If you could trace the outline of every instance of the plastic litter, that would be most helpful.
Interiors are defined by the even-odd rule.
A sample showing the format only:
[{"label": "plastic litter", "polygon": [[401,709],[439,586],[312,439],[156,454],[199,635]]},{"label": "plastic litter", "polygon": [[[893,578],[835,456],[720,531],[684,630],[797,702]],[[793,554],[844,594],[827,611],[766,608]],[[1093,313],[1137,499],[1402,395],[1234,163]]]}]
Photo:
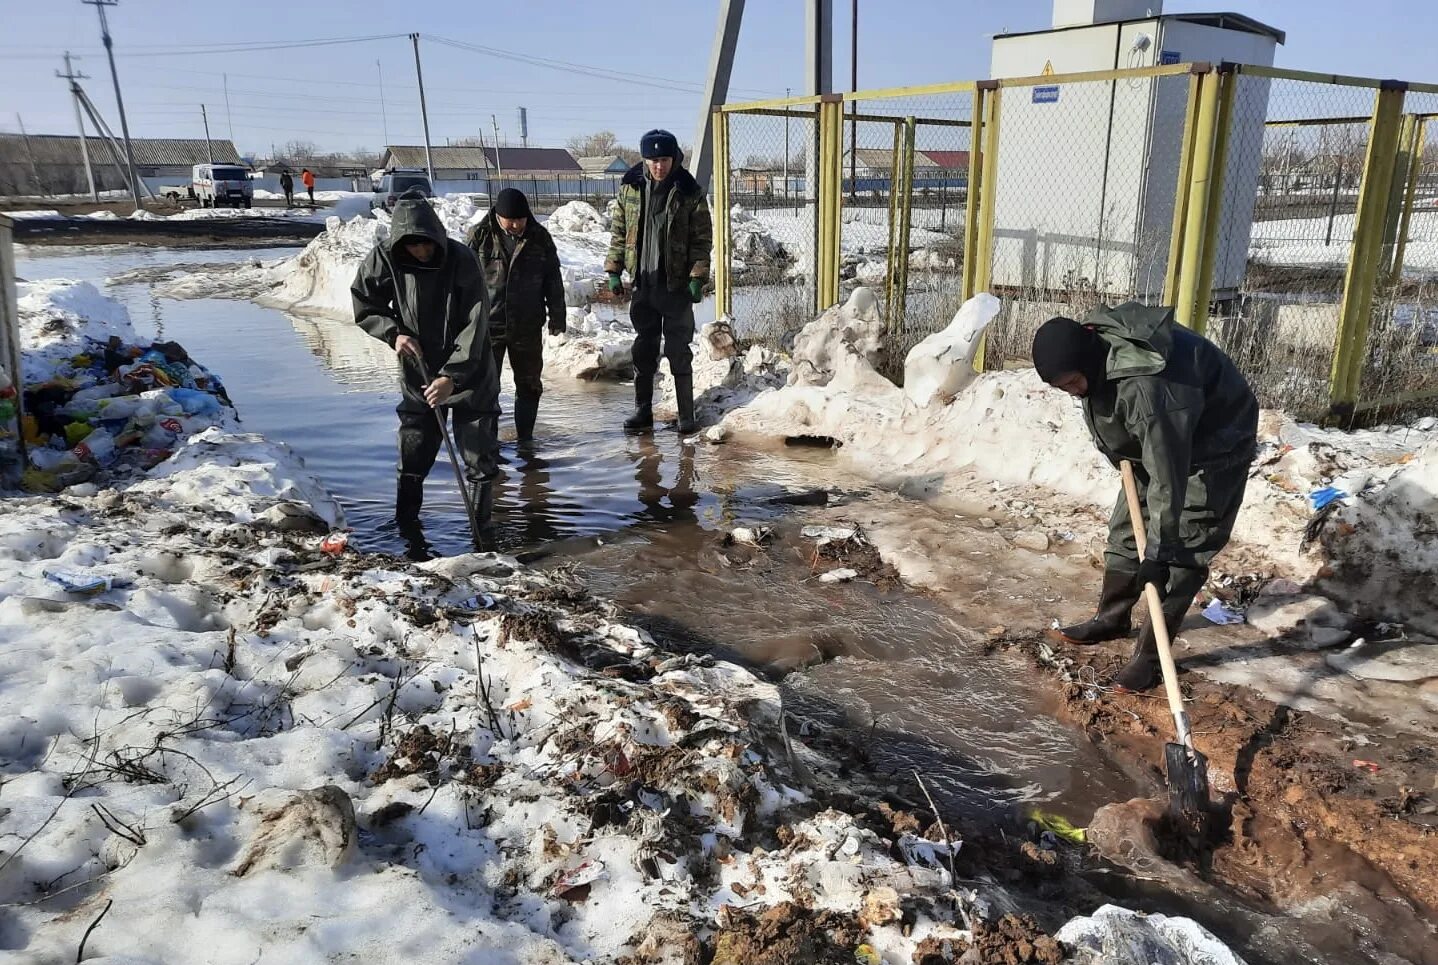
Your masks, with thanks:
[{"label": "plastic litter", "polygon": [[111,577],[79,571],[44,570],[43,575],[51,581],[59,585],[67,592],[79,595],[91,596],[106,592],[114,587],[115,581]]},{"label": "plastic litter", "polygon": [[329,534],[322,539],[319,545],[321,551],[328,554],[337,556],[343,553],[347,546],[348,540],[348,534],[341,532],[335,532]]},{"label": "plastic litter", "polygon": [[1344,500],[1350,498],[1347,492],[1332,486],[1328,486],[1314,491],[1308,495],[1313,510],[1317,512],[1335,501]]},{"label": "plastic litter", "polygon": [[878,953],[868,944],[861,944],[855,948],[854,960],[857,965],[882,965],[882,960]]},{"label": "plastic litter", "polygon": [[751,527],[735,527],[730,534],[734,542],[749,545],[758,546],[770,540],[773,532],[771,527],[763,526],[755,526]]},{"label": "plastic litter", "polygon": [[596,859],[591,859],[564,873],[556,880],[550,891],[551,897],[559,898],[583,886],[591,884],[596,881],[607,879],[608,875],[603,862]]},{"label": "plastic litter", "polygon": [[857,571],[849,568],[839,568],[824,573],[819,576],[820,583],[831,583],[848,582],[854,580],[858,575]]},{"label": "plastic litter", "polygon": [[1050,832],[1060,839],[1076,844],[1082,844],[1086,842],[1086,830],[1075,826],[1066,819],[1061,816],[1047,812],[1037,808],[1033,808],[1028,811],[1027,817],[1039,830]]},{"label": "plastic litter", "polygon": [[1375,762],[1359,759],[1354,759],[1352,763],[1354,767],[1364,770],[1371,774],[1376,774],[1381,770],[1381,766]]},{"label": "plastic litter", "polygon": [[900,851],[906,863],[913,865],[925,865],[942,870],[946,869],[948,857],[957,855],[962,845],[962,840],[949,843],[929,841],[911,833],[905,833],[900,837],[899,844]]},{"label": "plastic litter", "polygon": [[75,453],[69,450],[57,450],[49,448],[30,449],[30,458],[35,467],[42,471],[51,473],[77,466],[80,460]]},{"label": "plastic litter", "polygon": [[1228,625],[1245,623],[1244,615],[1227,606],[1223,601],[1216,599],[1203,609],[1202,614],[1209,622],[1219,625]]},{"label": "plastic litter", "polygon": [[219,415],[222,406],[216,397],[208,393],[193,389],[175,387],[168,390],[168,395],[183,408],[187,415]]}]

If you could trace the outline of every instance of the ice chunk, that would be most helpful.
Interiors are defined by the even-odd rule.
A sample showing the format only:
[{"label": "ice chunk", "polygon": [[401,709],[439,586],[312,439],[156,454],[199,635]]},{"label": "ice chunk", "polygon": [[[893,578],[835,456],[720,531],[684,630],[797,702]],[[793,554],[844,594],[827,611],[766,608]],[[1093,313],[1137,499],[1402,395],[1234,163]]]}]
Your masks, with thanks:
[{"label": "ice chunk", "polygon": [[920,408],[927,408],[935,399],[946,403],[957,395],[976,377],[973,362],[983,332],[1000,311],[1000,301],[989,293],[979,293],[964,303],[946,328],[924,339],[909,352],[905,362],[904,392],[907,398]]}]

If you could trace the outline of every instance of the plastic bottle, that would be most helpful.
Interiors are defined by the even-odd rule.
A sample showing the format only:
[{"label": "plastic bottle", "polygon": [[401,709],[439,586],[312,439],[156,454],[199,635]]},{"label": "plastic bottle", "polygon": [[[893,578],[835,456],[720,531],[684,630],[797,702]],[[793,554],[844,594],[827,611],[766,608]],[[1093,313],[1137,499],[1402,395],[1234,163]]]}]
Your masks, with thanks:
[{"label": "plastic bottle", "polygon": [[89,459],[102,466],[106,465],[115,458],[115,447],[114,438],[107,432],[101,429],[97,429],[86,437],[84,441],[72,451],[79,459]]}]

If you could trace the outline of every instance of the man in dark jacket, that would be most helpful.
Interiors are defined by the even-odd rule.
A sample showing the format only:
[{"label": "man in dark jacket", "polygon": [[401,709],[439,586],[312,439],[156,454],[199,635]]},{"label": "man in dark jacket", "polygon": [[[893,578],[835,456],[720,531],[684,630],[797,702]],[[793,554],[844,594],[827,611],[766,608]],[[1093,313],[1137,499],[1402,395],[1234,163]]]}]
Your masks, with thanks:
[{"label": "man in dark jacket", "polygon": [[285,196],[287,208],[293,206],[294,179],[287,169],[280,174],[280,185]]},{"label": "man in dark jacket", "polygon": [[682,164],[683,155],[673,134],[656,128],[641,138],[642,161],[622,178],[605,267],[611,292],[622,293],[621,272],[629,271],[633,288],[630,315],[636,334],[633,345],[636,411],[623,425],[628,433],[653,430],[652,395],[662,343],[675,383],[679,416],[677,429],[686,435],[695,431],[691,341],[694,335],[693,305],[700,302],[708,274],[713,225],[703,190]]},{"label": "man in dark jacket", "polygon": [[[1163,599],[1163,612],[1171,637],[1208,576],[1210,562],[1228,542],[1244,496],[1250,466],[1256,454],[1258,403],[1244,376],[1223,352],[1206,339],[1174,323],[1172,310],[1129,303],[1092,312],[1082,323],[1057,317],[1040,326],[1033,343],[1033,363],[1044,381],[1082,399],[1085,418],[1097,448],[1117,467],[1122,459],[1132,463],[1142,505],[1146,506],[1146,554],[1140,561],[1126,498],[1121,491],[1112,514],[1101,597],[1093,619],[1060,630],[1071,643],[1095,643],[1128,635],[1132,610],[1147,583],[1155,583]],[[1131,659],[1114,681],[1129,690],[1149,690],[1159,679],[1156,637],[1146,624]]]},{"label": "man in dark jacket", "polygon": [[[351,289],[356,323],[368,333],[390,345],[401,358],[402,398],[397,410],[400,420],[396,519],[403,525],[416,523],[422,502],[423,481],[436,460],[442,439],[434,408],[450,407],[455,441],[475,495],[476,529],[487,525],[493,480],[497,474],[498,380],[489,346],[487,294],[482,274],[472,252],[463,243],[449,239],[436,212],[425,198],[406,195],[395,204],[388,240],[378,244],[359,267]],[[432,381],[422,378],[420,360]]]},{"label": "man in dark jacket", "polygon": [[565,294],[557,249],[548,231],[533,218],[525,195],[515,188],[502,189],[487,217],[474,226],[467,240],[482,268],[490,301],[489,332],[497,375],[501,372],[506,351],[510,357],[515,383],[514,417],[517,439],[522,443],[531,441],[542,391],[543,335],[546,322],[550,334],[562,334],[566,329]]}]

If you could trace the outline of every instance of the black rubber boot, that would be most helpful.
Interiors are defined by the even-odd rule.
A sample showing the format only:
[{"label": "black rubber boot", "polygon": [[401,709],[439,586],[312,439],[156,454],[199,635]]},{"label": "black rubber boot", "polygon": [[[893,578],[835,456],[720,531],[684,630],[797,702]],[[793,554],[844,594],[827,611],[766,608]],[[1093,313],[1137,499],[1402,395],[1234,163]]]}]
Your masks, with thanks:
[{"label": "black rubber boot", "polygon": [[627,433],[636,434],[653,431],[652,399],[654,376],[635,375],[635,392],[636,408],[634,414],[623,422],[623,428]]},{"label": "black rubber boot", "polygon": [[674,376],[678,414],[677,431],[684,436],[689,436],[697,432],[699,428],[695,415],[692,374]]},{"label": "black rubber boot", "polygon": [[396,521],[402,524],[417,522],[422,504],[424,476],[402,473],[398,475],[395,515]]},{"label": "black rubber boot", "polygon": [[473,528],[476,550],[482,552],[494,551],[496,544],[492,519],[494,492],[494,480],[472,483],[471,494],[474,510]]},{"label": "black rubber boot", "polygon": [[1100,598],[1096,612],[1092,618],[1082,623],[1060,628],[1059,633],[1068,642],[1078,644],[1093,644],[1125,637],[1132,633],[1131,610],[1143,592],[1138,585],[1135,572],[1110,569],[1105,569]]},{"label": "black rubber boot", "polygon": [[[1133,692],[1151,690],[1162,680],[1157,641],[1150,622],[1146,621],[1130,661],[1114,678],[1113,685]],[[1161,605],[1170,640],[1174,639],[1181,628],[1184,618],[1196,595],[1207,580],[1208,570],[1204,568],[1187,568],[1173,567],[1170,571],[1169,587]]]},{"label": "black rubber boot", "polygon": [[522,443],[532,441],[539,403],[539,397],[526,395],[516,395],[513,407],[513,414],[517,441]]}]

